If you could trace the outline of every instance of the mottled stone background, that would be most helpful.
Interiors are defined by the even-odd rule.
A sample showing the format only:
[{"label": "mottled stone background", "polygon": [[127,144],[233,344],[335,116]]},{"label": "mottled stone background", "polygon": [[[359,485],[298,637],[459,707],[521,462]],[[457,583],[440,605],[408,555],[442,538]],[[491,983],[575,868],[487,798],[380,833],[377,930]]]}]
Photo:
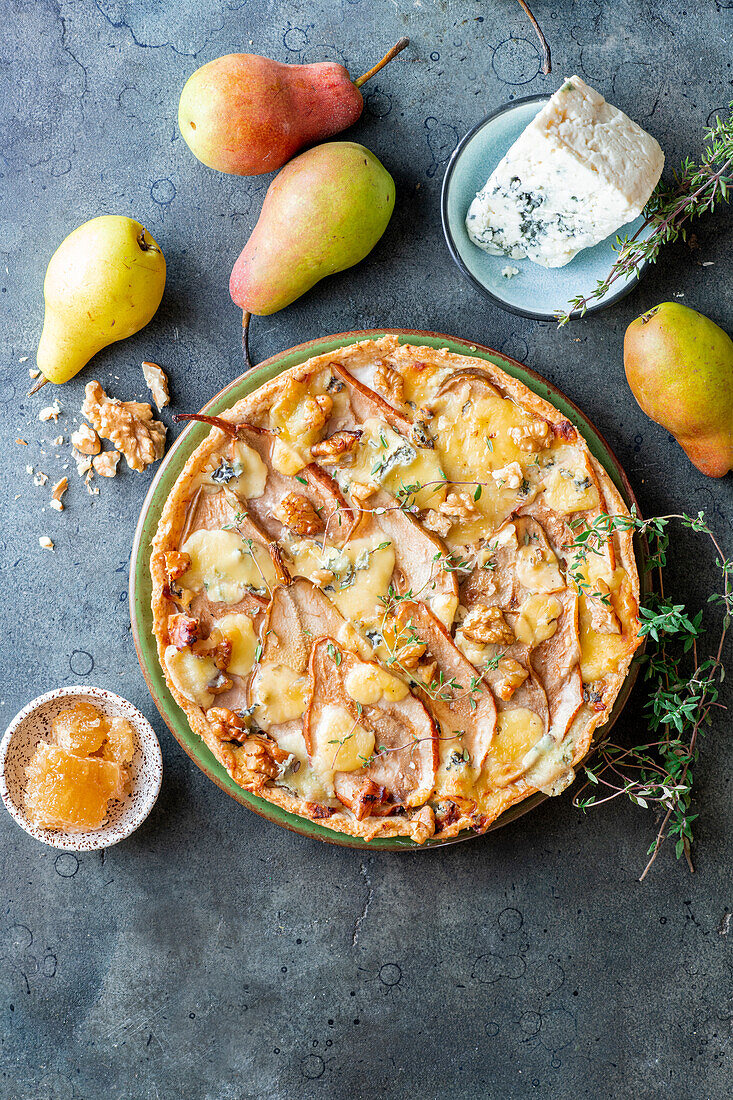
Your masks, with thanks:
[{"label": "mottled stone background", "polygon": [[[513,317],[482,300],[452,266],[439,226],[439,192],[445,165],[459,137],[502,101],[555,88],[576,70],[659,137],[671,165],[698,148],[704,122],[731,99],[733,4],[719,0],[534,1],[553,48],[554,73],[543,77],[534,36],[515,0],[4,0],[1,25],[2,281],[2,554],[5,638],[0,715],[7,722],[31,697],[60,684],[84,681],[118,690],[143,709],[159,731],[166,767],[161,799],[143,829],[107,854],[62,855],[31,840],[0,812],[2,879],[0,898],[0,1094],[12,1100],[270,1100],[389,1098],[593,1097],[716,1100],[730,1096],[732,1039],[731,724],[722,712],[705,740],[698,775],[696,875],[665,850],[645,884],[636,882],[655,826],[652,814],[619,801],[583,818],[564,796],[493,836],[432,853],[367,855],[322,845],[282,831],[225,797],[184,755],[157,716],[136,661],[128,622],[127,571],[132,531],[152,474],[121,473],[91,498],[73,470],[64,514],[47,509],[48,489],[34,487],[26,463],[58,477],[63,464],[49,440],[74,425],[86,380],[95,376],[118,397],[143,396],[140,360],[155,359],[171,373],[173,410],[196,409],[240,371],[239,315],[227,296],[228,273],[254,222],[270,178],[242,179],[214,174],[195,161],[176,132],[177,100],[184,80],[200,64],[232,50],[250,50],[293,62],[338,59],[360,74],[399,35],[410,34],[411,49],[366,88],[366,111],[350,136],[374,149],[397,179],[398,203],[390,229],[367,263],[322,285],[290,309],[252,325],[257,357],[323,334],[375,324],[443,330],[490,344],[539,369],[587,411],[620,455],[646,512],[702,508],[731,547],[731,485],[698,475],[669,436],[641,415],[624,382],[620,350],[625,325],[644,308],[674,295],[733,329],[731,217],[725,210],[698,227],[699,249],[671,248],[633,296],[608,312],[562,329]],[[144,333],[97,356],[93,367],[57,392],[63,411],[57,427],[36,419],[49,394],[25,397],[42,318],[42,281],[49,256],[71,228],[104,211],[142,219],[166,252],[169,276],[162,308]],[[667,585],[693,606],[704,600],[713,582],[713,562],[703,542],[680,539]],[[618,732],[630,740],[644,736],[637,689]],[[37,546],[44,533],[57,543],[53,556]]]}]

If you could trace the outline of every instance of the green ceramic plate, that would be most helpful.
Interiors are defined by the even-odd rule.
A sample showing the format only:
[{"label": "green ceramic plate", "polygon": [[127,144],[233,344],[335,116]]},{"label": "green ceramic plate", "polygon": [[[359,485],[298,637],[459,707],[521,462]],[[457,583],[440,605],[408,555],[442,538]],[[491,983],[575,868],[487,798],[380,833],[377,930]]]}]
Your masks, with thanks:
[{"label": "green ceramic plate", "polygon": [[[150,548],[164,504],[187,459],[209,432],[208,426],[194,423],[184,430],[166,456],[144,502],[134,538],[130,567],[130,600],[131,622],[138,659],[154,702],[173,735],[192,760],[228,795],[271,821],[306,836],[342,846],[387,850],[420,850],[475,837],[470,830],[449,841],[429,841],[422,846],[406,838],[378,839],[369,842],[337,833],[320,824],[289,813],[238,786],[189,726],[186,717],[170,694],[160,666],[152,632],[151,581],[149,570]],[[266,360],[255,370],[239,377],[214,397],[202,411],[216,415],[285,370],[310,358],[360,340],[396,334],[403,343],[423,345],[487,359],[526,384],[530,389],[551,402],[579,428],[596,458],[602,463],[629,506],[636,503],[629,481],[608,445],[583,414],[567,397],[536,373],[492,349],[443,334],[400,329],[350,331],[302,344]],[[489,832],[513,821],[545,800],[546,796],[538,793],[507,811],[492,824]],[[617,718],[630,693],[636,673],[635,663],[616,701],[609,724]]]}]

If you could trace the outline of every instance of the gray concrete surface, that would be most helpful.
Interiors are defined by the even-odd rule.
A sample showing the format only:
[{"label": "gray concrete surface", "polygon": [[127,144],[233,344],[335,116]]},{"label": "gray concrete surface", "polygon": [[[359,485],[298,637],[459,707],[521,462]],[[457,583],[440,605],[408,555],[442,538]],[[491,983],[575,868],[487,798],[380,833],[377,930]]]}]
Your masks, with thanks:
[{"label": "gray concrete surface", "polygon": [[[358,74],[393,40],[407,32],[412,48],[368,87],[365,116],[349,135],[373,148],[397,178],[398,206],[386,238],[360,268],[322,285],[290,309],[253,324],[253,347],[259,358],[320,334],[376,324],[445,330],[493,345],[537,368],[583,406],[619,453],[646,512],[704,508],[731,547],[731,478],[715,484],[696,472],[670,437],[640,414],[622,378],[621,347],[625,325],[645,307],[675,295],[733,329],[731,215],[726,210],[696,227],[699,249],[671,248],[633,296],[602,315],[562,329],[513,317],[484,302],[453,268],[440,232],[439,191],[446,162],[459,136],[504,100],[550,89],[576,70],[657,135],[672,164],[697,149],[704,121],[731,99],[733,12],[724,0],[534,3],[553,47],[554,74],[542,77],[534,38],[515,0],[228,0],[5,0],[2,21],[2,225],[0,393],[4,460],[0,467],[5,644],[0,699],[2,725],[36,693],[83,680],[121,692],[142,708],[159,732],[165,760],[163,791],[152,816],[133,838],[104,854],[72,856],[36,844],[0,813],[0,1095],[11,1100],[243,1100],[582,1097],[718,1100],[730,1096],[732,1039],[731,722],[722,712],[706,737],[698,772],[696,875],[665,850],[645,884],[636,882],[654,827],[654,816],[620,801],[583,818],[563,796],[498,834],[438,852],[411,855],[363,854],[320,845],[279,830],[228,799],[192,765],[158,719],[137,664],[129,628],[126,574],[131,535],[151,474],[122,473],[90,498],[73,470],[64,514],[44,509],[49,490],[33,486],[27,463],[58,477],[62,464],[49,440],[71,430],[87,379],[95,376],[117,396],[143,395],[140,360],[155,359],[170,372],[174,410],[196,409],[241,370],[238,313],[227,296],[228,273],[252,226],[269,180],[218,176],[195,161],[176,132],[178,92],[195,66],[237,48],[296,62],[337,57]],[[92,367],[57,393],[63,410],[58,425],[38,423],[37,412],[50,395],[24,396],[42,320],[42,284],[47,260],[67,231],[101,211],[127,213],[143,221],[165,249],[170,275],[162,308],[144,333],[99,355]],[[713,561],[701,543],[676,541],[668,585],[692,606],[705,599],[713,580]],[[619,733],[630,740],[644,736],[637,690]],[[44,533],[57,543],[53,556],[37,546]]]}]

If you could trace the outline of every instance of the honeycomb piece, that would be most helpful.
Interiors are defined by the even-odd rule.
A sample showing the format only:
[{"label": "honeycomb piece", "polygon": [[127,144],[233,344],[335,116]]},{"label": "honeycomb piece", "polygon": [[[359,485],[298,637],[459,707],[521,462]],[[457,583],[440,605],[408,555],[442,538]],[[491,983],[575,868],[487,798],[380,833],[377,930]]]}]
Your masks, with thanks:
[{"label": "honeycomb piece", "polygon": [[55,830],[60,829],[72,832],[81,832],[98,829],[106,822],[108,801],[122,797],[126,773],[119,763],[98,758],[82,758],[67,751],[60,746],[41,742],[26,770],[27,783],[24,792],[24,800],[29,819],[37,827]]},{"label": "honeycomb piece", "polygon": [[63,710],[53,719],[51,730],[53,741],[66,751],[81,756],[85,756],[98,750],[108,733],[109,721],[105,715],[91,703],[84,700],[78,700],[69,707]]},{"label": "honeycomb piece", "polygon": [[125,718],[112,718],[109,722],[109,728],[106,738],[99,751],[99,755],[106,760],[111,760],[121,765],[129,764],[133,757],[135,749],[135,737],[133,725]]}]

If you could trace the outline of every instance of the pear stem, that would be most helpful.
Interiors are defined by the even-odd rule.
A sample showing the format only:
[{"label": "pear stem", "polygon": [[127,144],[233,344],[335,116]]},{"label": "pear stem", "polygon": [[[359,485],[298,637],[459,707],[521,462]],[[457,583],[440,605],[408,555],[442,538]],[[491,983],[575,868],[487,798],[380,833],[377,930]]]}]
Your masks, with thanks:
[{"label": "pear stem", "polygon": [[243,311],[242,332],[242,348],[247,370],[252,370],[254,365],[251,358],[249,346],[249,330],[251,318],[251,313],[246,310]]},{"label": "pear stem", "polygon": [[539,39],[542,49],[543,55],[542,72],[546,75],[551,73],[551,59],[550,48],[548,43],[537,20],[533,14],[526,0],[518,0],[518,2],[529,19]]},{"label": "pear stem", "polygon": [[396,56],[409,45],[409,37],[402,37],[384,56],[381,60],[374,65],[371,69],[357,79],[353,81],[354,85],[359,88],[376,74]]},{"label": "pear stem", "polygon": [[179,422],[200,422],[208,424],[221,430],[234,439],[239,439],[239,430],[238,425],[229,422],[219,417],[202,414],[190,414],[180,413],[173,416],[174,421]]},{"label": "pear stem", "polygon": [[28,392],[28,396],[32,395],[39,391],[49,380],[45,377],[42,376],[31,388]]}]

